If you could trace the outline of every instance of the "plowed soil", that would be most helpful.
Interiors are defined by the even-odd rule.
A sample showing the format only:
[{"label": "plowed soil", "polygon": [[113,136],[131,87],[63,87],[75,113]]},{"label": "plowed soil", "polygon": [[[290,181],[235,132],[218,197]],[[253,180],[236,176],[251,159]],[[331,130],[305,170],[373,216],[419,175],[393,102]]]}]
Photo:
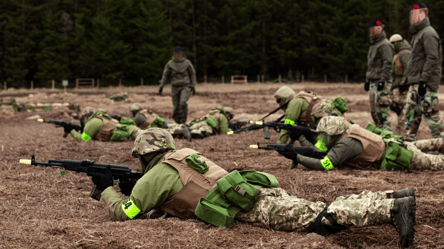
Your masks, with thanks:
[{"label": "plowed soil", "polygon": [[[111,222],[103,201],[98,202],[88,196],[93,183],[87,175],[68,171],[64,177],[60,175],[61,169],[19,164],[19,159],[30,159],[33,154],[38,162],[53,159],[93,160],[97,162],[125,165],[141,171],[137,160],[131,156],[132,141],[118,142],[98,142],[78,143],[71,137],[63,138],[63,129],[28,118],[37,114],[44,118],[79,123],[72,117],[53,110],[37,112],[0,113],[0,248],[217,248],[221,247],[232,248],[396,248],[398,243],[398,234],[391,225],[349,229],[326,238],[318,235],[301,232],[282,232],[269,230],[237,222],[229,229],[213,227],[200,221],[171,218],[164,220],[148,220],[142,219],[123,222]],[[234,170],[257,169],[276,175],[282,187],[291,194],[312,201],[323,201],[329,204],[338,196],[369,190],[374,191],[393,189],[397,190],[412,186],[416,191],[417,203],[416,248],[444,248],[444,177],[444,171],[387,172],[378,170],[361,170],[345,169],[322,172],[310,171],[301,166],[296,169],[289,170],[290,161],[272,151],[254,150],[249,148],[250,143],[274,144],[279,136],[273,130],[271,140],[265,140],[261,130],[231,136],[220,135],[190,142],[182,139],[175,140],[178,149],[187,147],[200,151],[207,157],[229,171]],[[196,86],[197,94],[190,97],[188,120],[206,114],[212,106],[230,106],[234,108],[237,120],[257,120],[277,107],[272,94],[283,84],[214,85],[210,83]],[[47,94],[43,91],[31,96],[21,93],[15,95],[16,101],[24,103],[78,102],[82,108],[88,106],[105,109],[112,115],[129,116],[129,106],[134,102],[138,102],[162,116],[171,119],[172,107],[169,88],[164,90],[164,96],[156,96],[157,87],[124,88],[131,95],[123,101],[114,102],[104,96],[104,92],[110,94],[117,89],[88,90],[87,94],[83,92],[64,94],[58,91]],[[324,84],[289,84],[295,91],[312,90],[325,97],[330,98],[340,95],[350,102],[346,117],[364,127],[371,120],[367,95],[362,85]],[[428,128],[422,123],[418,139],[431,138]],[[0,92],[0,98],[11,99],[14,92]],[[283,115],[281,110],[269,119]],[[444,100],[444,92],[440,91],[439,99]]]}]

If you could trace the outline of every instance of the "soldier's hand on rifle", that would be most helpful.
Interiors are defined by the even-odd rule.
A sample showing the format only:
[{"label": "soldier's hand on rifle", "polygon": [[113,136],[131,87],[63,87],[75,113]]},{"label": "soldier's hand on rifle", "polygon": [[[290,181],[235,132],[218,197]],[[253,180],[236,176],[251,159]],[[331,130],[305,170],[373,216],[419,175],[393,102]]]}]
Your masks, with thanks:
[{"label": "soldier's hand on rifle", "polygon": [[191,88],[191,92],[194,96],[196,92],[195,89],[195,88],[193,85]]},{"label": "soldier's hand on rifle", "polygon": [[65,133],[69,133],[74,129],[76,128],[70,125],[66,125],[65,127],[64,125],[64,131]]},{"label": "soldier's hand on rifle", "polygon": [[121,193],[125,195],[126,196],[130,196],[133,189],[137,181],[128,180],[126,181],[121,181],[119,184],[120,190],[121,188]]},{"label": "soldier's hand on rifle", "polygon": [[158,95],[162,95],[163,87],[159,87],[158,94]]},{"label": "soldier's hand on rifle", "polygon": [[113,179],[110,167],[108,166],[105,174],[97,173],[88,173],[87,175],[92,177],[92,180],[94,184],[95,184],[97,189],[103,191],[107,188],[111,186],[112,188],[113,184]]}]

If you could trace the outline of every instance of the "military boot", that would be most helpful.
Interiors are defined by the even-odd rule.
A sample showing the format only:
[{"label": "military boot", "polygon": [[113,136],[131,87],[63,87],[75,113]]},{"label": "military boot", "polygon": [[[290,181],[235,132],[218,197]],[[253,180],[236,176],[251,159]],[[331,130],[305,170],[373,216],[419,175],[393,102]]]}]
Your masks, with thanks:
[{"label": "military boot", "polygon": [[394,205],[391,210],[391,215],[392,223],[398,232],[400,239],[400,248],[409,248],[413,247],[415,236],[415,229],[414,227],[416,223],[416,199],[412,196],[401,198],[395,200]]},{"label": "military boot", "polygon": [[192,138],[197,139],[203,139],[205,136],[199,132],[193,131],[191,133]]},{"label": "military boot", "polygon": [[412,196],[414,199],[415,197],[415,193],[414,188],[410,187],[410,188],[403,189],[401,190],[395,191],[392,193],[387,193],[387,198],[390,199],[395,199],[407,197]]}]

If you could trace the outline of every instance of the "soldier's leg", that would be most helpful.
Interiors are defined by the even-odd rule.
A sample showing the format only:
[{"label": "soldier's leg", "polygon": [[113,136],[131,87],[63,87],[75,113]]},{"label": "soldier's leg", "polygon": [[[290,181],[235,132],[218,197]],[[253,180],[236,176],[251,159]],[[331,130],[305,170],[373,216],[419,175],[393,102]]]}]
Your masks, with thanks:
[{"label": "soldier's leg", "polygon": [[187,107],[187,102],[189,99],[190,91],[191,91],[190,87],[183,87],[181,90],[180,94],[179,107],[180,113],[180,117],[181,123],[186,123],[188,110]]},{"label": "soldier's leg", "polygon": [[381,123],[381,129],[386,129],[391,130],[392,125],[390,111],[391,100],[390,96],[391,82],[389,81],[384,84],[384,89],[382,90],[377,92],[377,113],[379,117],[379,119]]},{"label": "soldier's leg", "polygon": [[444,132],[444,121],[439,111],[439,104],[438,97],[436,92],[429,92],[429,90],[427,87],[427,92],[424,97],[424,99],[421,103],[421,104],[423,108],[423,112],[425,117],[425,121],[430,129],[433,137],[439,137],[442,132]]},{"label": "soldier's leg", "polygon": [[[436,155],[428,154],[423,152],[415,146],[415,143],[413,143],[405,142],[404,144],[405,144],[407,149],[413,152],[413,154],[411,160],[411,169],[425,169],[440,170],[444,170],[444,155]],[[425,147],[425,143],[424,141],[420,143],[422,147]]]},{"label": "soldier's leg", "polygon": [[415,140],[414,144],[416,147],[417,148],[423,152],[434,151],[444,152],[444,138],[435,138],[433,139],[428,139],[416,141]]},{"label": "soldier's leg", "polygon": [[379,119],[379,115],[378,115],[376,107],[377,93],[377,84],[372,82],[373,83],[370,83],[369,97],[370,101],[371,115],[374,122],[377,127],[379,127],[381,123]]},{"label": "soldier's leg", "polygon": [[304,199],[289,195],[286,191],[280,188],[263,188],[261,191],[261,197],[255,204],[252,210],[246,213],[242,212],[237,215],[236,218],[241,221],[250,223],[256,226],[277,230],[286,231],[302,230],[315,221],[318,215],[325,207],[325,203],[321,202],[311,202]]},{"label": "soldier's leg", "polygon": [[195,136],[198,134],[202,135],[203,138],[206,135],[212,135],[213,133],[213,131],[211,127],[204,121],[201,121],[194,124],[190,127],[192,135]]},{"label": "soldier's leg", "polygon": [[173,114],[172,116],[174,120],[176,123],[180,123],[180,111],[179,107],[180,97],[180,93],[181,87],[176,87],[172,86],[172,90],[171,91],[172,95],[173,109]]},{"label": "soldier's leg", "polygon": [[409,91],[407,95],[407,101],[406,105],[404,109],[405,113],[405,129],[402,133],[405,141],[413,141],[416,139],[416,135],[421,121],[422,112],[422,108],[420,104],[418,104],[418,85],[410,86]]},{"label": "soldier's leg", "polygon": [[408,91],[403,91],[405,92],[400,93],[398,98],[398,102],[397,102],[399,106],[402,110],[400,114],[398,116],[398,128],[400,129],[404,129],[405,123],[405,108],[404,108],[406,105]]}]

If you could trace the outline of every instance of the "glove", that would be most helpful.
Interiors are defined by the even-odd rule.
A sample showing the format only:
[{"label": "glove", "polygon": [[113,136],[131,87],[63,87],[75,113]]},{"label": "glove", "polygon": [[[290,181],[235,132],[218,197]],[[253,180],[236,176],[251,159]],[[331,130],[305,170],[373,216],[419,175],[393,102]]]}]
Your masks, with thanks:
[{"label": "glove", "polygon": [[408,78],[407,78],[400,84],[407,86],[409,85],[408,82]]},{"label": "glove", "polygon": [[377,82],[377,90],[380,91],[384,90],[384,88],[385,82]]},{"label": "glove", "polygon": [[75,127],[69,126],[65,126],[64,129],[65,134],[66,133],[70,133],[74,128]]},{"label": "glove", "polygon": [[426,82],[421,81],[418,88],[418,95],[422,97],[426,94],[426,90],[427,84]]},{"label": "glove", "polygon": [[191,90],[192,94],[195,95],[196,91],[195,92],[195,87],[193,86],[192,85]]},{"label": "glove", "polygon": [[105,174],[99,173],[88,173],[87,175],[92,177],[92,180],[94,184],[95,184],[97,189],[102,191],[111,186],[113,186],[113,179],[110,167],[108,165]]},{"label": "glove", "polygon": [[370,85],[369,81],[368,83],[367,81],[364,86],[365,91],[369,91]]},{"label": "glove", "polygon": [[133,188],[134,188],[135,184],[136,184],[137,180],[129,180],[125,181],[121,181],[119,184],[120,190],[121,188],[121,193],[125,195],[126,196],[130,196]]},{"label": "glove", "polygon": [[158,95],[162,95],[163,87],[159,87]]}]

